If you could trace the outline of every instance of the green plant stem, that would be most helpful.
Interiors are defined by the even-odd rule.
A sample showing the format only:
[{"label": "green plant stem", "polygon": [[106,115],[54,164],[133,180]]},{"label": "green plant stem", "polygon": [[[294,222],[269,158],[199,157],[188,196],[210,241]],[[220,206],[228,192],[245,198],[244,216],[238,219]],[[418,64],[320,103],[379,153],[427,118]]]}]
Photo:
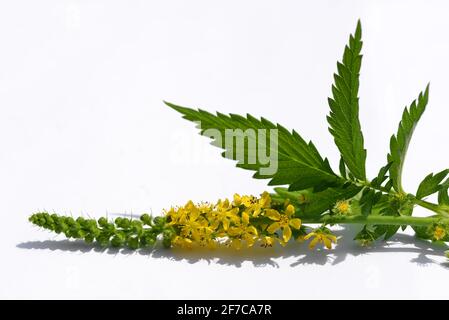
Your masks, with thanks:
[{"label": "green plant stem", "polygon": [[428,202],[424,200],[414,198],[413,201],[415,204],[430,210],[438,214],[447,218],[449,218],[449,211],[447,207]]},{"label": "green plant stem", "polygon": [[302,223],[315,223],[319,224],[323,223],[328,224],[355,224],[378,225],[399,225],[422,226],[428,226],[434,223],[449,222],[449,219],[440,217],[423,217],[401,216],[391,216],[371,215],[367,216],[359,215],[350,216],[336,215],[334,216],[327,216],[321,217],[317,219],[309,218],[302,219]]}]

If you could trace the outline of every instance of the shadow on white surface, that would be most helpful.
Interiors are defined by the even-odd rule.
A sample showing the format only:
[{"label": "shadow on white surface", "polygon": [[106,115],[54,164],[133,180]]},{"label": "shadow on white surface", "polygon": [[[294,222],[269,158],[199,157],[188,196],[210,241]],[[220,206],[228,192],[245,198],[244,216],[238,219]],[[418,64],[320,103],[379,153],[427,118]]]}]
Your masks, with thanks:
[{"label": "shadow on white surface", "polygon": [[344,262],[346,257],[380,253],[386,253],[391,254],[402,253],[417,254],[410,261],[420,266],[425,266],[431,264],[436,264],[449,269],[449,262],[440,262],[434,259],[443,256],[443,250],[449,248],[445,245],[439,245],[418,239],[413,236],[402,234],[397,234],[387,242],[378,242],[370,247],[361,247],[354,240],[355,230],[343,229],[334,233],[341,237],[337,246],[331,250],[320,248],[313,251],[309,250],[306,243],[293,243],[283,248],[279,246],[268,248],[257,247],[238,251],[228,248],[221,248],[213,250],[205,249],[199,249],[193,250],[156,248],[152,249],[131,250],[127,249],[104,248],[94,244],[88,244],[80,240],[52,240],[23,242],[16,246],[21,249],[61,251],[86,253],[95,252],[113,255],[121,254],[126,255],[137,254],[150,257],[178,261],[182,260],[192,264],[202,261],[224,265],[239,267],[246,262],[250,262],[256,267],[272,266],[278,268],[278,259],[295,259],[289,266],[294,267],[311,264],[322,265],[329,264],[334,265]]}]

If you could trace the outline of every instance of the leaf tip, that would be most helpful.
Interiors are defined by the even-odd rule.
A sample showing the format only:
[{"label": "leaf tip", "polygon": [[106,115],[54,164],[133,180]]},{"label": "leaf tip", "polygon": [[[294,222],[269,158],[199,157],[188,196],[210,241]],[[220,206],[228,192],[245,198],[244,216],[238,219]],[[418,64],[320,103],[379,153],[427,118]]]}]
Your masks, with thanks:
[{"label": "leaf tip", "polygon": [[362,33],[362,29],[360,17],[357,21],[356,31],[355,32],[354,37],[357,39],[361,39]]}]

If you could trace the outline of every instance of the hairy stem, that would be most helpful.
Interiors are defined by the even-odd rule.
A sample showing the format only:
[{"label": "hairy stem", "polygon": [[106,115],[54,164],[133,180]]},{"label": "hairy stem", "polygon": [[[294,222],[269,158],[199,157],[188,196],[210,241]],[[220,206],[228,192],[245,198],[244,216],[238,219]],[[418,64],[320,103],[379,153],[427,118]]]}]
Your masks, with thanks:
[{"label": "hairy stem", "polygon": [[428,226],[434,223],[449,222],[449,218],[435,217],[423,217],[401,216],[392,216],[370,215],[366,216],[362,215],[345,216],[341,215],[337,215],[333,216],[326,216],[314,219],[315,218],[308,218],[302,219],[302,223],[313,223],[340,224],[355,224],[378,225],[399,225],[422,226]]}]

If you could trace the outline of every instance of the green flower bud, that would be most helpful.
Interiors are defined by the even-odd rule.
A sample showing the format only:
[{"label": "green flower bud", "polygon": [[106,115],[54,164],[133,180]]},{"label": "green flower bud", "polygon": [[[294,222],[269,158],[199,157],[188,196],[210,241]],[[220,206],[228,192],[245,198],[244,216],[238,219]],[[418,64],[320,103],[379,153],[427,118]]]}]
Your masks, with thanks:
[{"label": "green flower bud", "polygon": [[130,249],[135,250],[139,248],[139,238],[136,236],[132,236],[127,239],[127,245]]},{"label": "green flower bud", "polygon": [[104,217],[102,217],[98,219],[98,225],[102,227],[106,226],[108,223],[107,219]]},{"label": "green flower bud", "polygon": [[103,230],[108,233],[112,233],[115,232],[116,229],[114,224],[112,223],[107,223],[103,226]]},{"label": "green flower bud", "polygon": [[127,218],[122,218],[117,224],[117,220],[116,222],[118,227],[125,229],[129,228],[130,224],[130,220]]},{"label": "green flower bud", "polygon": [[140,242],[141,246],[144,247],[150,247],[154,245],[156,243],[157,237],[155,234],[148,232],[147,232],[141,237]]},{"label": "green flower bud", "polygon": [[125,242],[125,238],[121,233],[117,233],[111,240],[111,245],[114,247],[122,247]]},{"label": "green flower bud", "polygon": [[163,232],[163,239],[162,244],[163,242],[164,247],[169,248],[167,247],[171,247],[171,242],[175,235],[175,232],[173,230],[169,229],[165,229]]},{"label": "green flower bud", "polygon": [[131,230],[133,233],[140,234],[143,230],[143,226],[141,221],[137,220],[133,220],[132,222],[131,220]]},{"label": "green flower bud", "polygon": [[152,217],[149,215],[145,213],[146,214],[141,215],[140,220],[144,223],[142,224],[146,225],[150,226],[152,223]]},{"label": "green flower bud", "polygon": [[67,217],[66,220],[66,224],[70,227],[76,225],[76,224],[75,220],[71,217]]},{"label": "green flower bud", "polygon": [[82,217],[78,217],[76,220],[76,221],[78,224],[83,225],[85,222],[86,221],[85,218]]},{"label": "green flower bud", "polygon": [[171,238],[165,238],[164,236],[162,243],[165,248],[170,248],[171,246]]},{"label": "green flower bud", "polygon": [[96,239],[99,243],[101,246],[105,247],[109,245],[109,240],[110,236],[109,235],[104,233],[100,233],[97,237]]},{"label": "green flower bud", "polygon": [[158,226],[163,226],[165,224],[166,220],[166,218],[165,217],[157,216],[159,217],[155,217],[153,221],[154,221],[154,223]]},{"label": "green flower bud", "polygon": [[92,243],[94,240],[94,236],[90,234],[86,234],[88,235],[85,235],[84,240],[86,243]]}]

